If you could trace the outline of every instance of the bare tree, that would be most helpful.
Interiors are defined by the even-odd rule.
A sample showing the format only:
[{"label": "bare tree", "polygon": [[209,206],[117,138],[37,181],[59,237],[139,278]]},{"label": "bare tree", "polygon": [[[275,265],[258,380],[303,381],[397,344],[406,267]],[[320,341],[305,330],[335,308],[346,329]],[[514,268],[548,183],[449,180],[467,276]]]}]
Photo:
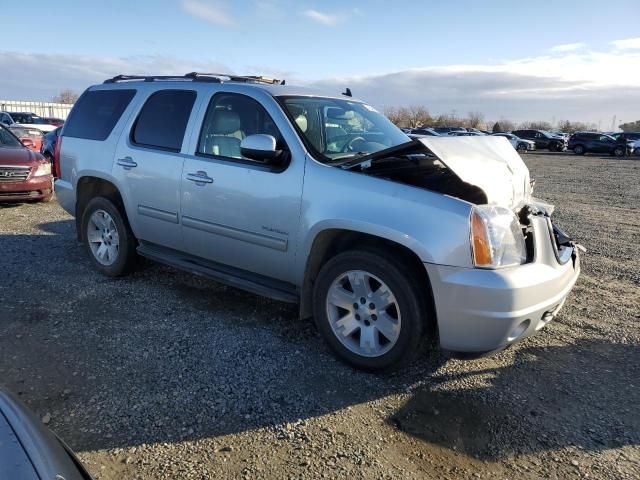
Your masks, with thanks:
[{"label": "bare tree", "polygon": [[563,120],[558,122],[558,130],[567,133],[574,133],[580,131],[597,131],[597,126],[593,123],[578,122],[574,122],[567,120]]},{"label": "bare tree", "polygon": [[624,123],[620,125],[619,124],[619,128],[623,130],[625,132],[633,132],[640,131],[640,120],[636,120],[638,121]]},{"label": "bare tree", "polygon": [[431,121],[431,117],[427,109],[423,106],[417,105],[412,106],[396,107],[387,107],[384,111],[385,115],[395,124],[399,127],[406,128],[414,128],[429,125]]},{"label": "bare tree", "polygon": [[54,103],[73,104],[76,102],[79,96],[78,93],[70,89],[64,89],[56,96],[52,100]]},{"label": "bare tree", "polygon": [[465,120],[466,127],[471,128],[479,128],[484,125],[484,116],[481,112],[477,112],[471,111],[473,112],[469,112],[466,121]]},{"label": "bare tree", "polygon": [[518,127],[522,129],[545,130],[552,130],[553,128],[552,124],[547,121],[529,121],[523,122]]}]

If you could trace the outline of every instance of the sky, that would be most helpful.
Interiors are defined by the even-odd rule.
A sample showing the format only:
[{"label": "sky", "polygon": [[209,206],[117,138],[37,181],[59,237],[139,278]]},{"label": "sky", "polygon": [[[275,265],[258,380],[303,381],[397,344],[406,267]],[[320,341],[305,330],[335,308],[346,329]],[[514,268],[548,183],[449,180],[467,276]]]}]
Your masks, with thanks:
[{"label": "sky", "polygon": [[48,100],[65,88],[80,91],[115,74],[180,74],[192,71],[262,74],[286,79],[288,83],[316,87],[335,93],[349,86],[354,95],[381,109],[392,106],[425,105],[432,114],[482,112],[487,120],[577,120],[598,123],[604,131],[610,129],[615,114],[618,122],[640,119],[640,0],[617,0],[608,4],[589,0],[553,2],[473,1],[293,0],[33,0],[27,2],[0,0],[3,42],[0,46],[0,99]]}]

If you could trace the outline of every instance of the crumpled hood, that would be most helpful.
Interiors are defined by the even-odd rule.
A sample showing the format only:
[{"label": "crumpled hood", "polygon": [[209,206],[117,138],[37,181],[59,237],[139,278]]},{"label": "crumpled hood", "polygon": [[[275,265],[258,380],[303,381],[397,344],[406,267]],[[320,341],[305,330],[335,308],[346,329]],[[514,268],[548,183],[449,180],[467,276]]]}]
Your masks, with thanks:
[{"label": "crumpled hood", "polygon": [[520,156],[505,137],[483,136],[437,137],[430,137],[418,138],[421,142],[463,181],[481,188],[485,193],[489,203],[499,205],[512,209],[530,202],[532,192],[529,171]]}]

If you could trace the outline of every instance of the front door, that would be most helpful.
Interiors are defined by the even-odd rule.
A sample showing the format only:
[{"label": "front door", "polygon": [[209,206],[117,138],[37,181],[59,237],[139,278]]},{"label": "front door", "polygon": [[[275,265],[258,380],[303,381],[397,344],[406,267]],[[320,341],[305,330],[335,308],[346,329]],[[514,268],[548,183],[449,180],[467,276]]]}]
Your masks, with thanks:
[{"label": "front door", "polygon": [[116,157],[113,168],[113,174],[124,188],[122,192],[131,226],[137,238],[160,245],[176,249],[182,249],[182,234],[179,223],[180,185],[184,159],[180,152],[182,147],[186,129],[196,97],[196,92],[191,90],[159,90],[149,96],[139,113],[121,137],[116,152]]},{"label": "front door", "polygon": [[264,105],[254,98],[242,94],[218,92],[213,96],[203,117],[199,137],[192,142],[193,155],[186,155],[182,183],[181,220],[186,251],[197,256],[246,271],[264,275],[284,281],[293,282],[296,239],[300,214],[305,158],[298,153],[290,154],[284,163],[276,167],[242,157],[239,144],[247,135],[266,134],[276,137],[278,149],[290,151],[268,110],[284,119],[272,100]]}]

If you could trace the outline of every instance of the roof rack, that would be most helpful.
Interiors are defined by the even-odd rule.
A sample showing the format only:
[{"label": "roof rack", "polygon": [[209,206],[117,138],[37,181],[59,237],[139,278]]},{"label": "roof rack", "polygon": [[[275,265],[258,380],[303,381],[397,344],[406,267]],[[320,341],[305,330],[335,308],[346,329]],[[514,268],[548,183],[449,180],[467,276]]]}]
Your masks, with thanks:
[{"label": "roof rack", "polygon": [[153,75],[149,76],[127,75],[118,75],[104,81],[104,85],[123,81],[142,80],[146,82],[152,82],[158,80],[186,80],[204,82],[221,83],[226,80],[236,82],[249,82],[276,85],[285,85],[285,80],[280,80],[262,76],[240,76],[231,74],[190,72],[182,76],[177,75],[173,76],[159,76]]}]

